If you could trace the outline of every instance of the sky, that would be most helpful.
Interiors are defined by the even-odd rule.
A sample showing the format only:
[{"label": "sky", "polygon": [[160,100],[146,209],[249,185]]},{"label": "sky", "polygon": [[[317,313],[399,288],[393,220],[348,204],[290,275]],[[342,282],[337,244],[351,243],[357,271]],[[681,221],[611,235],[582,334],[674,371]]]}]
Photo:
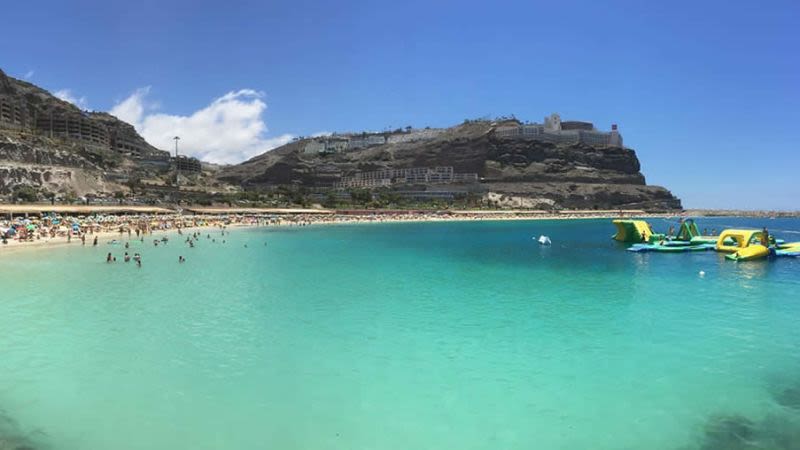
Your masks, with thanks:
[{"label": "sky", "polygon": [[45,0],[4,4],[0,41],[0,68],[8,74],[32,82],[85,109],[108,111],[133,124],[152,145],[173,150],[175,134],[180,136],[181,152],[215,162],[236,163],[299,137],[320,133],[454,125],[468,118],[514,115],[523,120],[542,122],[544,116],[557,111],[565,119],[593,121],[603,131],[617,123],[627,146],[635,149],[649,184],[664,185],[692,208],[800,209],[798,126],[800,122],[800,30],[800,1],[613,2],[579,1],[539,2],[397,1],[143,1],[130,2]]}]

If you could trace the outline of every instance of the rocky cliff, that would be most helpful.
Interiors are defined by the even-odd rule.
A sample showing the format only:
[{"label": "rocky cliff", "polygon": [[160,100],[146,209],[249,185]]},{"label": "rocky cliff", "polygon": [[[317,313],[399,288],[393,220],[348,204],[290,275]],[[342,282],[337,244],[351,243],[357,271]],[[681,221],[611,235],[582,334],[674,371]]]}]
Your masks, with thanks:
[{"label": "rocky cliff", "polygon": [[22,186],[29,186],[43,193],[103,194],[125,189],[120,183],[132,176],[141,177],[154,176],[169,167],[169,154],[150,145],[138,134],[132,126],[105,113],[83,111],[72,104],[57,98],[45,90],[24,81],[12,78],[0,71],[0,195],[5,195]]},{"label": "rocky cliff", "polygon": [[[448,183],[393,180],[378,189],[402,192],[432,192],[479,196],[501,205],[549,208],[625,208],[680,209],[680,201],[664,188],[647,185],[634,150],[610,145],[589,145],[580,140],[570,143],[558,143],[509,135],[502,130],[521,125],[516,121],[471,121],[448,129],[400,130],[390,133],[331,137],[328,141],[345,144],[325,152],[308,151],[313,139],[301,139],[237,165],[193,176],[192,180],[180,180],[184,192],[188,186],[197,191],[229,191],[241,186],[251,191],[284,186],[302,186],[312,192],[326,192],[344,180],[364,172],[387,169],[451,167],[455,173],[471,175]],[[0,70],[0,199],[22,186],[31,186],[41,195],[78,194],[97,194],[109,196],[116,191],[125,191],[128,180],[148,179],[152,190],[180,197],[183,193],[169,187],[170,155],[150,145],[128,124],[106,113],[84,111],[32,84],[9,77]],[[593,130],[590,123],[564,122],[564,129],[575,133]],[[349,145],[359,139],[362,146]]]},{"label": "rocky cliff", "polygon": [[391,168],[452,166],[455,172],[478,174],[480,182],[472,185],[458,184],[443,186],[417,186],[413,188],[477,192],[502,198],[514,198],[522,206],[574,208],[621,208],[676,209],[681,207],[680,201],[663,187],[647,185],[634,149],[606,146],[592,146],[580,143],[559,144],[528,139],[501,137],[495,133],[496,128],[509,124],[486,121],[477,121],[450,128],[430,139],[413,142],[392,143],[332,154],[309,154],[302,151],[308,140],[300,140],[261,155],[241,164],[223,169],[219,175],[220,179],[254,189],[285,184],[299,184],[309,187],[330,186],[333,182],[360,172]]}]

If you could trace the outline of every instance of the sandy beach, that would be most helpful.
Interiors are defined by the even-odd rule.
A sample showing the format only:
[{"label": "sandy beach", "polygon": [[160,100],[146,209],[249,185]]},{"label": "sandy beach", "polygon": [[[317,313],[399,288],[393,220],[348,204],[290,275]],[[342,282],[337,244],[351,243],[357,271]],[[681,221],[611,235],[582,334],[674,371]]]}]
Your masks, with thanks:
[{"label": "sandy beach", "polygon": [[569,211],[553,212],[525,210],[509,210],[497,211],[475,210],[414,211],[290,209],[250,208],[187,208],[179,212],[161,207],[60,205],[0,205],[0,233],[16,232],[6,236],[5,243],[0,244],[0,255],[12,255],[20,251],[52,249],[73,246],[92,246],[96,237],[98,246],[107,244],[116,240],[122,242],[133,239],[148,239],[180,231],[185,234],[241,227],[288,227],[411,222],[476,221],[609,219],[624,217],[670,217],[675,215],[665,214],[648,214],[641,210]]}]

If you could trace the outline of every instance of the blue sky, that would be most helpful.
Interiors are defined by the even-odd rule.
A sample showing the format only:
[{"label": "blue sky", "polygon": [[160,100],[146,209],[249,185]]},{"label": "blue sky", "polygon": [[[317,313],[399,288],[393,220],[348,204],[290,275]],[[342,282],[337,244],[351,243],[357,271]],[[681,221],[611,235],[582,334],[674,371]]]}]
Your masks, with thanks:
[{"label": "blue sky", "polygon": [[617,122],[628,146],[636,150],[649,183],[664,185],[683,199],[686,207],[716,207],[800,209],[800,185],[795,178],[799,165],[797,128],[800,121],[800,34],[795,26],[800,16],[800,2],[590,2],[412,2],[76,1],[15,2],[4,6],[4,24],[0,31],[0,69],[61,94],[92,110],[115,110],[143,131],[144,136],[162,148],[171,133],[180,132],[186,152],[212,159],[229,161],[244,158],[296,136],[328,131],[375,130],[405,126],[449,126],[469,118],[515,114],[518,118],[540,121],[544,115],[558,111],[563,118],[593,121],[602,130]]}]

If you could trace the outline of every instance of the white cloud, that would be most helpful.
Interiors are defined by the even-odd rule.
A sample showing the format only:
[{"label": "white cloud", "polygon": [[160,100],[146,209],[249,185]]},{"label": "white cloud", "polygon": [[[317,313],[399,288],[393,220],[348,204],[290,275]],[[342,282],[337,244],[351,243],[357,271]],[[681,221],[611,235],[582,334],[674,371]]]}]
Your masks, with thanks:
[{"label": "white cloud", "polygon": [[136,90],[127,98],[121,102],[119,102],[108,112],[121,120],[127,122],[138,128],[144,114],[146,97],[149,93],[150,85]]},{"label": "white cloud", "polygon": [[79,108],[84,110],[88,109],[88,103],[86,97],[82,96],[81,97],[77,97],[72,93],[70,89],[61,89],[53,93],[54,96],[60,99],[71,103]]},{"label": "white cloud", "polygon": [[266,137],[267,127],[261,116],[268,105],[263,101],[264,94],[247,88],[230,92],[214,100],[208,105],[188,115],[176,115],[152,112],[156,104],[148,102],[149,86],[135,90],[129,97],[115,105],[110,112],[118,118],[134,125],[139,133],[151,144],[162,149],[174,149],[174,136],[180,136],[179,147],[180,153],[190,155],[209,162],[220,163],[238,163],[291,141],[293,136],[288,134],[272,137]]},{"label": "white cloud", "polygon": [[31,70],[27,71],[23,76],[25,80],[26,79],[27,80],[32,78],[35,72],[32,68]]}]

